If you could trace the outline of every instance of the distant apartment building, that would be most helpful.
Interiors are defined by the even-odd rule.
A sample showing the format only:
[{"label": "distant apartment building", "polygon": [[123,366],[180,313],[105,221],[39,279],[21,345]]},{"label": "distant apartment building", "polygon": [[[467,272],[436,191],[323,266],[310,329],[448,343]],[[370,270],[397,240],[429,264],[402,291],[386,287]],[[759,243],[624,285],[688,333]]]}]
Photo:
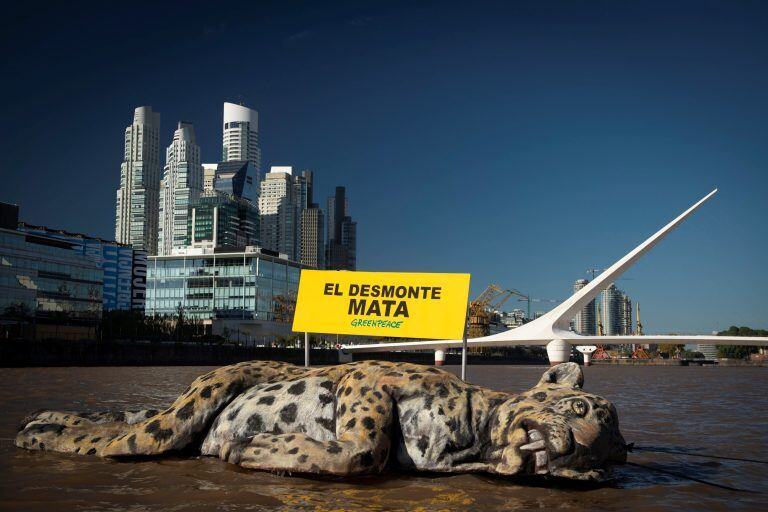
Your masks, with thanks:
[{"label": "distant apartment building", "polygon": [[522,326],[526,322],[525,313],[522,309],[513,309],[511,312],[503,314],[501,317],[501,321],[506,327],[510,328],[514,328]]},{"label": "distant apartment building", "polygon": [[273,166],[261,183],[261,190],[258,201],[260,217],[260,238],[263,247],[286,255],[291,260],[295,261],[299,260],[300,244],[300,219],[299,215],[300,209],[298,201],[292,168],[288,166]]},{"label": "distant apartment building", "polygon": [[348,213],[348,205],[345,188],[340,186],[336,188],[334,196],[329,197],[327,210],[328,214],[328,237],[326,247],[326,268],[333,270],[356,270],[356,253],[357,225]]},{"label": "distant apartment building", "polygon": [[[573,324],[574,331],[579,334],[592,336],[596,335],[596,328],[597,310],[596,301],[593,300],[579,312],[574,319]],[[579,279],[575,281],[573,288],[574,293],[586,286],[590,282],[585,279]]]},{"label": "distant apartment building", "polygon": [[121,166],[120,185],[116,194],[115,239],[120,243],[128,244],[139,250],[145,250],[152,254],[157,252],[159,194],[161,175],[159,151],[160,115],[148,106],[135,108],[133,122],[125,129],[124,140],[124,157]]},{"label": "distant apartment building", "polygon": [[623,291],[619,289],[612,283],[609,287],[602,291],[601,295],[602,299],[601,307],[602,323],[604,331],[604,335],[628,335],[632,333],[632,309],[631,300]]},{"label": "distant apartment building", "polygon": [[171,254],[174,248],[184,247],[187,239],[188,217],[190,205],[198,199],[203,191],[203,168],[200,162],[200,147],[196,144],[194,128],[191,123],[179,122],[171,143],[166,152],[166,163],[161,184],[160,193],[158,237],[158,254],[164,255]]},{"label": "distant apartment building", "polygon": [[[258,112],[242,105],[225,102],[223,109],[223,144],[222,161],[248,161],[252,163],[256,170],[258,176],[260,176],[261,162],[261,154],[258,135]],[[258,187],[258,183],[254,184]]]}]

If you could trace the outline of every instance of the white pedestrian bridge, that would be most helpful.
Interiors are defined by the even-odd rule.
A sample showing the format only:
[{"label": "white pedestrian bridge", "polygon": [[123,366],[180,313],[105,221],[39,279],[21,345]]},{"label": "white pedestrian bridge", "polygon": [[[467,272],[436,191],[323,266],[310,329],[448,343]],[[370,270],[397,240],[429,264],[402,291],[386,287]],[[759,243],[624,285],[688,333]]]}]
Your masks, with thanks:
[{"label": "white pedestrian bridge", "polygon": [[570,360],[571,345],[616,344],[637,344],[656,343],[738,345],[768,346],[768,337],[742,337],[699,335],[583,336],[569,330],[570,320],[660,241],[707,201],[717,193],[715,189],[693,205],[574,294],[555,308],[544,315],[519,327],[493,335],[463,340],[432,340],[374,344],[345,345],[341,349],[350,352],[371,352],[401,350],[416,350],[435,349],[436,361],[443,361],[445,349],[463,347],[462,367],[466,367],[466,348],[482,347],[534,345],[546,345],[550,364],[556,364]]}]

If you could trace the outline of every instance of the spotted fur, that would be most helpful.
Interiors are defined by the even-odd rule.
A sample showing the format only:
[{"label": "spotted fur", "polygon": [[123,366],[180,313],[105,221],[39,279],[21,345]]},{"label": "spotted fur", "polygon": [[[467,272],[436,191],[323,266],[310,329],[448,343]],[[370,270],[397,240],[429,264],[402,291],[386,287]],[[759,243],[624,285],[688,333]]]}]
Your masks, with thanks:
[{"label": "spotted fur", "polygon": [[[158,455],[179,450],[194,450],[248,468],[286,472],[350,475],[382,472],[389,465],[424,470],[450,472],[487,472],[508,475],[539,473],[579,479],[600,479],[610,462],[624,462],[627,453],[614,407],[603,398],[582,391],[582,370],[572,362],[549,369],[534,388],[515,396],[468,384],[448,372],[414,364],[368,361],[308,370],[285,363],[253,361],[217,369],[196,379],[168,409],[109,413],[71,413],[44,411],[26,418],[16,439],[17,447],[110,457]],[[532,443],[542,435],[545,442]]]}]

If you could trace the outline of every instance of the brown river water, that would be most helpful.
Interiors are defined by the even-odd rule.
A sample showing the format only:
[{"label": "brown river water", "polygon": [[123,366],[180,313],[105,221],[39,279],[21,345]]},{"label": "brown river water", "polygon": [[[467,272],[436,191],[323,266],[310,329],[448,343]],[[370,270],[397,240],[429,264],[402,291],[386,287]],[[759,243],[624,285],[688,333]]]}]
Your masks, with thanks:
[{"label": "brown river water", "polygon": [[[623,466],[614,471],[614,481],[596,488],[529,483],[480,475],[439,476],[404,473],[343,480],[279,476],[245,470],[208,457],[165,458],[128,462],[119,462],[91,457],[22,451],[11,444],[19,421],[29,412],[43,408],[66,410],[119,410],[167,405],[197,376],[212,368],[206,367],[121,367],[113,368],[56,368],[0,369],[0,511],[99,511],[312,510],[316,511],[381,510],[496,510],[561,508],[575,510],[768,510],[768,462],[749,462],[743,459],[768,461],[768,368],[666,367],[585,367],[585,389],[610,399],[617,407],[624,437],[638,446],[727,457],[732,460],[643,451],[630,454],[630,461],[647,467]],[[545,368],[526,366],[470,366],[469,381],[511,393],[534,386]],[[743,492],[719,488],[709,483],[755,491]],[[691,477],[711,483],[694,482]]]}]

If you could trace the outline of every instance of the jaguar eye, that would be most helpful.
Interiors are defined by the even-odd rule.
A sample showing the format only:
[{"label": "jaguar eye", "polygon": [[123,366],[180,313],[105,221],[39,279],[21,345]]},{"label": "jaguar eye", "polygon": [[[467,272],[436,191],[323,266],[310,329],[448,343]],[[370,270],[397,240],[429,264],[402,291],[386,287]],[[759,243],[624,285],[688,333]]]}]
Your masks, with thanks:
[{"label": "jaguar eye", "polygon": [[572,409],[577,415],[582,417],[586,415],[588,408],[587,403],[582,400],[573,400],[571,404]]}]

